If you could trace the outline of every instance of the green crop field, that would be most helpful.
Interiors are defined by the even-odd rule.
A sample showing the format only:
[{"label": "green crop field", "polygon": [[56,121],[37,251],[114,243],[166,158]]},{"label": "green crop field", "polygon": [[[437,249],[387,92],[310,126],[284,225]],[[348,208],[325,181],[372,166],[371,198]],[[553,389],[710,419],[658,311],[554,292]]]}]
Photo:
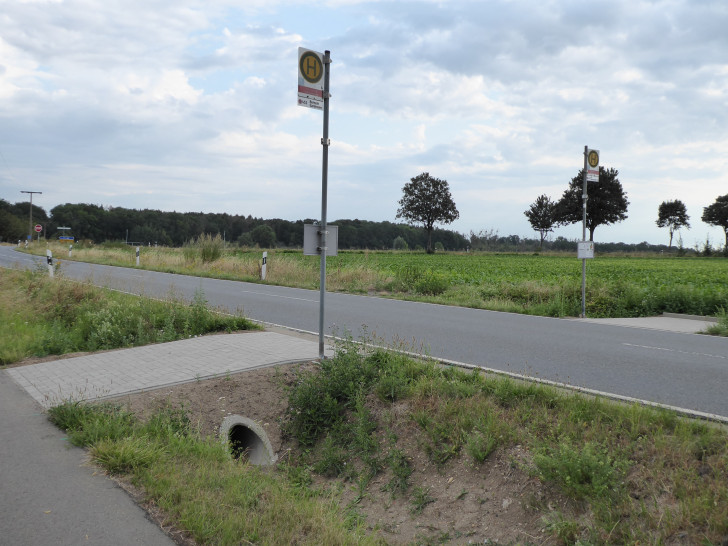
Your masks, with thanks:
[{"label": "green crop field", "polygon": [[[581,261],[573,257],[541,255],[470,254],[347,253],[328,259],[331,270],[358,268],[374,270],[392,279],[390,289],[416,292],[444,299],[450,297],[467,306],[469,295],[473,306],[482,307],[487,300],[495,303],[499,300],[521,306],[524,313],[535,306],[541,315],[545,304],[551,310],[542,314],[561,315],[577,314],[581,288]],[[664,312],[672,312],[713,315],[728,307],[728,260],[719,258],[600,257],[587,261],[587,310],[597,316],[641,316]]]}]

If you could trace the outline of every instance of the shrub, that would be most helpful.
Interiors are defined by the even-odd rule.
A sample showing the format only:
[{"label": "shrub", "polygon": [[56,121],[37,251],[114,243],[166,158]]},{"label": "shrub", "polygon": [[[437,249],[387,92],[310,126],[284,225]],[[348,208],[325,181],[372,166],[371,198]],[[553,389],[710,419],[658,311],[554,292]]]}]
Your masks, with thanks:
[{"label": "shrub", "polygon": [[403,250],[408,250],[409,248],[408,244],[404,238],[400,236],[399,236],[394,239],[393,244],[393,249],[402,251]]},{"label": "shrub", "polygon": [[219,234],[214,237],[208,234],[206,234],[198,239],[197,244],[199,248],[200,256],[203,263],[209,263],[218,260],[222,254],[223,241]]},{"label": "shrub", "polygon": [[237,241],[240,246],[245,247],[253,247],[255,243],[254,242],[250,232],[245,232],[239,236]]},{"label": "shrub", "polygon": [[259,225],[250,232],[252,240],[262,248],[271,248],[275,247],[276,241],[276,235],[274,230],[269,225]]},{"label": "shrub", "polygon": [[443,293],[447,290],[449,283],[447,279],[441,274],[429,271],[414,283],[414,289],[418,294],[435,296]]},{"label": "shrub", "polygon": [[396,272],[396,278],[399,289],[404,291],[413,290],[415,283],[419,281],[423,275],[423,273],[421,269],[415,265],[406,265],[400,268]]}]

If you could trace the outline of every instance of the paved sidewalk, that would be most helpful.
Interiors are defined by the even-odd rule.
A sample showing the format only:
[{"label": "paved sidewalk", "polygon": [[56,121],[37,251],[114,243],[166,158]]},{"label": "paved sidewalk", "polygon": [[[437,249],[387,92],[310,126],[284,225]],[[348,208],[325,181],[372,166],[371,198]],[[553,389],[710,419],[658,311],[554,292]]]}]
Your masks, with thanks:
[{"label": "paved sidewalk", "polygon": [[244,333],[204,336],[179,341],[105,352],[8,369],[7,373],[43,407],[48,408],[70,398],[77,400],[88,400],[110,397],[249,370],[279,364],[318,358],[318,342],[301,337],[274,332],[248,332]]},{"label": "paved sidewalk", "polygon": [[625,318],[602,318],[568,319],[585,322],[598,323],[637,328],[642,328],[674,332],[679,333],[690,333],[695,334],[704,332],[710,326],[716,324],[717,319],[709,317],[665,313],[661,316],[651,317]]},{"label": "paved sidewalk", "polygon": [[0,413],[2,420],[0,427],[0,545],[75,546],[81,545],[98,546],[175,546],[173,542],[122,489],[104,475],[85,463],[87,459],[86,451],[69,445],[65,433],[50,423],[46,415],[30,396],[11,379],[5,370],[0,370]]}]

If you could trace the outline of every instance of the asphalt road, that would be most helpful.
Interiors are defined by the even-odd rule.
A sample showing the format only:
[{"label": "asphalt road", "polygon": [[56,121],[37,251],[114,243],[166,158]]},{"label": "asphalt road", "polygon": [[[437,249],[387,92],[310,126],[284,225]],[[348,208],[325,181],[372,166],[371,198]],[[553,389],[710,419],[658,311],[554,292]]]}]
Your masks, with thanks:
[{"label": "asphalt road", "polygon": [[[622,396],[728,417],[728,338],[668,332],[560,319],[547,318],[333,293],[326,294],[326,333],[352,332],[356,338],[364,330],[386,342],[399,341],[416,350],[423,348],[434,357],[550,380]],[[258,284],[215,280],[63,261],[62,269],[65,275],[137,294],[159,297],[174,295],[191,299],[199,289],[210,304],[234,311],[241,309],[248,316],[257,320],[313,332],[318,330],[319,292]],[[30,267],[39,259],[15,252],[10,247],[0,247],[0,266],[9,267],[16,263],[22,267]]]}]

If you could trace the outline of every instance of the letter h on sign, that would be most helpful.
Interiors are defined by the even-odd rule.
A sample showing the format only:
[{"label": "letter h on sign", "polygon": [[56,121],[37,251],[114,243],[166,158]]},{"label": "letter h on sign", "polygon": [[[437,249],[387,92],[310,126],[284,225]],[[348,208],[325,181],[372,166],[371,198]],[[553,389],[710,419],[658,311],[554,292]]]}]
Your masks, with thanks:
[{"label": "letter h on sign", "polygon": [[309,56],[309,57],[305,59],[305,64],[304,69],[307,75],[310,80],[315,80],[318,75],[318,65],[313,57]]}]

